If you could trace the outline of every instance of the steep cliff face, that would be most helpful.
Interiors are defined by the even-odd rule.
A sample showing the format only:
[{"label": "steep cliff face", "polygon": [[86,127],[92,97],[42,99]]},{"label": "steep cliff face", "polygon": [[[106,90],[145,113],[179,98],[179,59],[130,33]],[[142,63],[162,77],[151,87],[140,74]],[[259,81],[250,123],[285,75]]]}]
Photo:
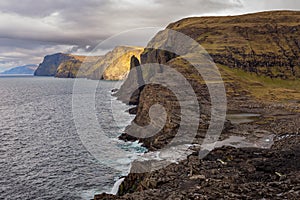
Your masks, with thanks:
[{"label": "steep cliff face", "polygon": [[36,76],[55,76],[57,69],[61,63],[62,63],[68,60],[72,59],[72,56],[68,54],[58,53],[57,54],[49,55],[45,56],[43,62],[39,65],[34,74]]},{"label": "steep cliff face", "polygon": [[[174,23],[170,24],[167,28],[183,33],[192,38],[202,45],[212,58],[216,64],[225,65],[231,68],[237,68],[260,76],[284,79],[296,79],[300,78],[300,12],[278,11],[274,12],[265,12],[240,16],[220,17],[205,17],[184,19]],[[183,41],[177,41],[167,30],[159,33],[150,41],[146,49],[141,55],[141,64],[143,69],[143,65],[150,63],[158,63],[167,65],[176,70],[186,78],[193,88],[196,93],[201,109],[201,124],[199,124],[198,134],[200,138],[208,124],[210,109],[210,100],[207,88],[202,78],[193,67],[184,57],[189,53],[189,49],[180,49]],[[142,126],[150,124],[149,111],[150,107],[157,103],[162,104],[167,111],[168,115],[166,123],[162,130],[154,136],[149,138],[138,138],[144,145],[151,150],[159,149],[168,143],[176,133],[180,123],[180,108],[177,100],[173,93],[164,87],[152,84],[145,86],[139,94],[139,98],[135,97],[137,106],[137,115],[133,122]],[[161,75],[167,81],[170,77],[162,71],[152,70],[143,70],[144,79],[154,80]],[[159,50],[163,48],[173,46],[180,51],[188,53],[181,58],[172,52]],[[122,87],[118,93],[120,99],[122,99],[128,88]],[[120,137],[125,139],[133,139],[128,131]],[[129,87],[135,84],[130,79],[123,84]]]},{"label": "steep cliff face", "polygon": [[96,61],[102,58],[102,56],[88,56],[90,57],[82,56],[73,56],[69,59],[61,63],[58,67],[56,72],[55,77],[64,78],[82,78],[87,77],[87,72],[93,65]]},{"label": "steep cliff face", "polygon": [[[257,149],[257,144],[252,148],[232,148],[224,147],[215,149],[203,159],[199,159],[199,148],[185,160],[153,172],[138,174],[133,171],[128,175],[120,186],[117,197],[103,194],[95,197],[95,199],[151,199],[167,198],[193,199],[222,198],[234,199],[247,198],[278,198],[274,196],[280,194],[291,199],[299,195],[290,188],[295,188],[299,181],[293,182],[286,181],[295,179],[295,174],[299,174],[299,168],[295,162],[299,157],[299,138],[297,134],[290,134],[297,132],[299,122],[299,101],[294,107],[295,111],[291,112],[286,106],[290,103],[277,103],[271,100],[263,103],[250,94],[249,87],[256,88],[265,87],[264,81],[272,82],[272,90],[280,88],[279,92],[284,90],[285,84],[299,84],[300,28],[300,12],[276,11],[229,17],[205,17],[184,19],[169,25],[168,28],[184,33],[197,41],[203,46],[218,65],[222,73],[231,109],[240,112],[256,112],[262,115],[256,122],[237,125],[227,124],[221,135],[222,139],[235,135],[252,138],[254,142],[259,140],[253,138],[257,131],[262,131],[264,136],[269,133],[276,134],[273,146],[269,149]],[[200,121],[197,135],[194,142],[200,145],[207,129],[211,102],[206,86],[202,78],[184,56],[180,57],[171,52],[158,50],[160,47],[175,46],[181,47],[172,37],[161,32],[152,39],[141,56],[141,66],[144,80],[155,80],[163,77],[167,82],[171,77],[162,70],[143,70],[145,64],[152,63],[159,63],[167,65],[182,74],[195,90],[201,109]],[[173,92],[160,85],[148,84],[140,92],[131,94],[132,99],[137,106],[137,114],[133,122],[145,127],[150,124],[149,110],[153,104],[162,104],[167,113],[167,119],[164,127],[155,135],[149,138],[137,138],[130,135],[131,125],[126,129],[126,133],[120,137],[125,140],[139,140],[150,150],[158,150],[168,144],[176,134],[179,127],[182,113],[177,99]],[[117,94],[120,99],[130,96],[130,87],[138,85],[138,79],[131,79],[131,74]],[[284,178],[275,176],[280,169],[284,171]],[[137,67],[137,63],[132,58],[132,66]],[[299,93],[296,86],[291,92]],[[284,94],[289,101],[292,96]],[[222,72],[224,65],[226,66],[226,73]],[[278,187],[278,183],[287,187]],[[246,76],[247,80],[240,80]],[[186,126],[192,125],[187,122]],[[278,189],[282,191],[273,192]],[[250,80],[255,77],[255,81]],[[178,87],[182,84],[178,82]]]},{"label": "steep cliff face", "polygon": [[101,80],[99,79],[110,80],[121,80],[126,76],[129,71],[130,67],[130,60],[132,56],[140,57],[140,55],[143,51],[145,49],[138,47],[123,46],[119,46],[115,48],[110,52],[103,56],[103,58],[98,60],[87,72],[87,77],[92,79]]},{"label": "steep cliff face", "polygon": [[[130,68],[131,57],[134,56],[138,58],[139,58],[144,49],[143,48],[135,47],[119,47],[118,50],[118,54],[117,52],[113,52],[116,54],[113,56],[117,57],[106,69],[103,74],[103,79],[106,80],[123,80],[129,72]],[[121,52],[123,51],[119,48],[123,48],[124,53]],[[121,56],[118,55],[120,54]]]},{"label": "steep cliff face", "polygon": [[300,78],[300,12],[286,11],[275,11],[271,12],[264,12],[239,16],[219,17],[199,17],[183,19],[177,22],[170,24],[167,28],[186,34],[195,40],[206,49],[215,62],[233,68],[240,68],[248,72],[252,72],[261,75],[268,76],[273,78],[292,79]]}]

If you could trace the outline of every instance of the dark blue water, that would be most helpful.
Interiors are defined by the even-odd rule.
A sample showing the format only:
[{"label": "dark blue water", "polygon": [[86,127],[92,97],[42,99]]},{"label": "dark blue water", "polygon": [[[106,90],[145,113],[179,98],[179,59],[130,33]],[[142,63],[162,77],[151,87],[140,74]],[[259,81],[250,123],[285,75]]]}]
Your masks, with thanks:
[{"label": "dark blue water", "polygon": [[[72,93],[74,80],[70,79],[63,79],[39,77],[0,77],[0,187],[0,199],[88,199],[92,198],[94,194],[103,191],[109,191],[113,185],[116,176],[120,175],[122,172],[116,170],[112,167],[96,159],[86,150],[81,141],[76,130],[72,116]],[[101,81],[96,93],[97,103],[96,107],[97,115],[100,124],[104,124],[105,130],[109,131],[117,135],[121,133],[123,129],[130,121],[133,118],[124,112],[128,108],[124,105],[120,104],[117,108],[124,117],[123,123],[115,124],[111,125],[112,117],[109,110],[112,100],[110,91],[114,88],[115,82],[109,82]],[[92,80],[86,80],[86,87],[88,88]],[[127,144],[122,144],[125,148]]]}]

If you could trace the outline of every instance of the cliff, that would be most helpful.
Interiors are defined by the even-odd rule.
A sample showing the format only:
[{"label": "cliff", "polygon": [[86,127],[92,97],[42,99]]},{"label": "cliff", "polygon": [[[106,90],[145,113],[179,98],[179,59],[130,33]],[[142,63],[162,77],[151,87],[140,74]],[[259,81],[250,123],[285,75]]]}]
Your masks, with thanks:
[{"label": "cliff", "polygon": [[[228,199],[279,198],[295,199],[298,194],[295,190],[299,184],[299,179],[294,177],[299,171],[299,164],[295,161],[299,159],[299,124],[300,115],[299,104],[300,90],[299,86],[300,70],[300,12],[288,11],[272,11],[238,16],[189,18],[170,24],[167,28],[183,33],[192,38],[202,45],[218,66],[225,84],[229,111],[240,113],[259,113],[260,117],[252,122],[236,124],[226,123],[219,140],[224,140],[234,136],[241,137],[245,141],[251,141],[246,145],[239,142],[226,144],[233,147],[224,147],[216,148],[203,159],[198,158],[199,147],[193,146],[194,153],[181,162],[171,164],[167,167],[155,171],[139,174],[134,172],[134,167],[139,167],[139,163],[132,163],[132,171],[121,185],[117,196],[101,194],[94,199],[158,199],[163,198],[170,199],[174,198],[185,199],[213,199],[224,198]],[[168,88],[157,84],[139,85],[139,76],[130,75],[116,95],[124,102],[138,105],[135,109],[136,115],[135,119],[120,138],[124,140],[138,140],[151,151],[158,151],[167,145],[176,135],[181,124],[181,110],[178,98]],[[186,41],[177,41],[167,29],[156,35],[149,43],[141,55],[140,62],[144,81],[164,79],[167,83],[172,77],[162,69],[150,70],[144,66],[150,63],[158,63],[166,65],[179,72],[188,81],[195,92],[201,110],[200,121],[195,139],[192,143],[202,144],[205,135],[209,124],[211,108],[211,101],[206,84],[202,78],[188,61],[189,53],[193,51],[194,46],[189,49],[184,49],[182,44]],[[156,135],[149,137],[133,137],[131,131],[135,124],[145,127],[151,123],[150,111],[151,105],[159,104],[163,106],[167,114],[166,123]],[[264,141],[274,141],[274,145],[269,149],[262,144],[262,138],[271,136],[275,137]],[[180,57],[172,51],[163,51],[158,49],[173,47],[184,54]],[[138,68],[136,60],[132,58],[132,66]],[[192,123],[182,124],[189,127]],[[186,136],[182,135],[183,144]],[[180,88],[181,82],[176,84]],[[137,86],[142,89],[136,91]]]},{"label": "cliff", "polygon": [[61,63],[62,63],[68,60],[72,59],[72,56],[68,54],[59,53],[55,53],[57,54],[49,55],[45,56],[43,61],[38,67],[34,73],[35,76],[55,76],[57,69]]},{"label": "cliff", "polygon": [[134,47],[119,46],[114,49],[103,56],[80,56],[68,54],[64,54],[60,53],[52,55],[46,56],[43,61],[35,72],[35,76],[53,76],[61,78],[73,78],[77,77],[88,78],[98,80],[102,79],[107,80],[121,80],[125,78],[129,71],[130,67],[130,60],[133,55],[139,57],[144,48]]},{"label": "cliff", "polygon": [[102,58],[102,56],[88,56],[90,57],[82,56],[71,56],[70,59],[66,60],[59,65],[56,71],[55,76],[55,77],[62,78],[74,78],[78,77],[79,78],[84,78],[88,76],[87,72],[93,65],[97,60]]},{"label": "cliff", "polygon": [[118,46],[111,51],[104,55],[103,58],[98,60],[91,68],[87,70],[87,77],[92,79],[101,80],[99,79],[110,80],[122,80],[128,74],[130,67],[130,60],[132,56],[140,57],[140,55],[143,51],[145,49],[138,47],[122,46]]},{"label": "cliff", "polygon": [[201,44],[214,60],[217,64],[221,64],[233,68],[240,68],[246,71],[274,78],[291,79],[300,78],[300,13],[297,11],[275,11],[271,12],[264,12],[239,16],[217,17],[198,17],[183,19],[177,22],[170,24],[167,28],[186,34]]},{"label": "cliff", "polygon": [[[221,17],[210,17],[188,18],[168,25],[166,30],[159,32],[148,44],[141,56],[141,65],[152,63],[158,63],[170,66],[184,76],[191,85],[196,93],[198,99],[202,110],[202,116],[207,120],[203,120],[198,130],[200,135],[201,130],[207,128],[210,110],[210,100],[207,86],[204,84],[203,79],[194,68],[184,57],[190,57],[189,53],[193,51],[193,46],[189,49],[185,49],[181,43],[186,41],[176,41],[179,36],[170,35],[170,29],[183,33],[198,42],[209,54],[218,66],[226,66],[230,69],[240,69],[248,73],[259,76],[268,77],[275,79],[285,79],[294,80],[299,79],[300,75],[300,33],[300,12],[286,11],[273,11],[239,16]],[[148,138],[142,138],[138,139],[150,150],[160,148],[170,141],[175,134],[180,122],[178,115],[180,108],[178,108],[178,101],[172,92],[160,85],[146,85],[143,90],[137,95],[132,95],[131,104],[138,104],[137,109],[137,115],[133,122],[142,125],[150,123],[150,119],[148,113],[151,106],[158,102],[164,106],[168,113],[168,118],[167,122],[161,131],[155,136]],[[137,80],[132,80],[128,79],[121,88],[117,95],[119,99],[124,101],[124,96],[129,96],[128,92],[137,84]],[[143,70],[143,77],[150,80],[155,80],[158,76],[163,76],[166,81],[171,80],[169,75],[155,70]],[[184,55],[180,57],[172,52],[161,50],[171,47],[179,52],[183,52]],[[125,133],[120,137],[126,140],[133,138]]]}]

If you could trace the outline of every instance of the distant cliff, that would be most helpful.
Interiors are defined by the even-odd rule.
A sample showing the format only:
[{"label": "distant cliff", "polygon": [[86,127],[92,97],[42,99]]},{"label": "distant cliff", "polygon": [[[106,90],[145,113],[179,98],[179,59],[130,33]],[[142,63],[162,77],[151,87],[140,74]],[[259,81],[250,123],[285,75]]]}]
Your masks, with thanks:
[{"label": "distant cliff", "polygon": [[99,59],[101,59],[101,56],[88,56],[90,57],[82,56],[76,56],[72,55],[70,58],[70,59],[63,61],[58,67],[56,71],[55,77],[62,78],[72,78],[81,77],[83,78],[87,76],[87,74],[86,74],[89,68],[93,66],[94,62],[95,62]]},{"label": "distant cliff", "polygon": [[43,61],[38,67],[34,74],[36,76],[55,76],[57,69],[61,63],[70,59],[72,59],[72,56],[68,54],[59,53],[55,53],[57,54],[49,55],[45,56]]},{"label": "distant cliff", "polygon": [[130,65],[131,59],[132,56],[137,57],[139,58],[144,49],[143,48],[135,47],[123,47],[123,53],[121,49],[120,52],[121,56],[116,55],[119,57],[113,61],[106,69],[103,74],[103,79],[108,80],[121,80],[125,78],[130,69]]},{"label": "distant cliff", "polygon": [[144,48],[135,47],[119,46],[114,49],[103,56],[88,56],[90,57],[58,53],[59,54],[50,55],[46,56],[43,61],[39,66],[35,73],[36,76],[54,76],[60,78],[69,78],[82,77],[99,80],[101,79],[108,80],[121,80],[126,76],[129,71],[130,67],[130,60],[133,55],[140,57],[140,54],[143,52]]},{"label": "distant cliff", "polygon": [[30,65],[27,65],[15,67],[11,69],[5,71],[1,73],[0,74],[32,74],[32,76],[37,68],[37,65],[33,64],[28,64]]},{"label": "distant cliff", "polygon": [[87,72],[87,77],[93,79],[100,80],[98,79],[111,80],[121,80],[126,76],[129,71],[130,67],[130,60],[132,56],[140,57],[140,55],[143,51],[145,49],[138,47],[122,46],[118,46],[111,51],[104,55],[103,58],[98,60],[93,67],[90,68]]}]

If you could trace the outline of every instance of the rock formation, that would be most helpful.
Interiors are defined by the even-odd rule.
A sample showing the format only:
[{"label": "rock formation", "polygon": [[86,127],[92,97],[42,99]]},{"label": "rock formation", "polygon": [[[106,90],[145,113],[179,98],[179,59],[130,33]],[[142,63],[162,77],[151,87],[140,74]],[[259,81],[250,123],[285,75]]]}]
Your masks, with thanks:
[{"label": "rock formation", "polygon": [[[273,11],[239,16],[221,17],[209,17],[189,18],[170,24],[167,28],[183,33],[192,38],[202,45],[212,58],[216,64],[225,65],[231,68],[240,68],[247,72],[268,77],[286,79],[296,79],[300,77],[300,50],[299,46],[300,38],[300,16],[299,12],[285,11]],[[159,48],[171,46],[180,51],[189,53],[189,49],[181,49],[182,45],[173,36],[169,36],[168,29],[157,34],[149,43],[141,55],[141,66],[150,63],[154,63],[165,64],[175,69],[183,75],[190,83],[197,94],[198,99],[204,115],[208,115],[210,112],[209,94],[201,76],[195,70],[193,66],[182,57],[178,57],[175,53],[162,50]],[[137,110],[137,115],[134,121],[138,124],[148,124],[150,119],[148,113],[151,106],[158,102],[163,105],[172,115],[162,131],[152,138],[140,139],[148,149],[153,149],[161,148],[166,142],[166,138],[172,139],[172,135],[176,134],[176,128],[180,122],[175,110],[179,112],[176,98],[174,96],[171,91],[158,85],[146,85],[140,94]],[[127,88],[135,84],[128,79],[118,93],[119,99],[123,100],[121,95],[129,89]],[[162,76],[156,71],[143,71],[144,78],[153,79],[157,76]],[[203,123],[199,129],[205,129],[208,123]],[[121,137],[126,139],[126,133]],[[168,79],[168,75],[164,75],[164,78]]]},{"label": "rock formation", "polygon": [[[186,34],[201,44],[219,67],[225,79],[229,109],[241,112],[253,112],[260,113],[261,117],[253,123],[234,125],[226,123],[220,139],[225,139],[232,135],[244,136],[254,141],[254,148],[232,148],[224,147],[213,150],[209,155],[200,161],[198,155],[199,147],[194,146],[195,153],[191,155],[185,160],[156,171],[140,174],[130,173],[119,187],[119,192],[117,196],[103,194],[95,196],[95,199],[215,199],[223,198],[230,199],[246,199],[261,198],[280,199],[284,198],[293,199],[299,195],[299,161],[299,119],[299,100],[295,104],[287,103],[279,103],[272,100],[265,102],[255,98],[247,89],[240,85],[242,77],[232,76],[232,72],[223,74],[222,65],[232,69],[240,69],[249,74],[253,74],[257,77],[267,77],[272,78],[273,83],[293,80],[299,84],[300,72],[300,12],[288,11],[272,11],[239,16],[187,18],[171,24],[167,28]],[[167,65],[181,73],[191,85],[196,94],[201,108],[200,121],[196,137],[193,143],[201,144],[206,133],[210,117],[210,99],[206,85],[202,78],[184,56],[180,57],[172,52],[158,50],[162,47],[175,46],[181,47],[172,36],[168,37],[168,30],[157,34],[150,42],[141,55],[141,66],[145,80],[162,78],[169,79],[163,70],[145,71],[142,66],[149,63],[159,63]],[[180,125],[181,117],[179,102],[173,92],[161,85],[149,84],[140,91],[136,101],[137,107],[134,123],[146,127],[150,122],[149,111],[151,106],[158,103],[163,106],[167,113],[167,120],[162,130],[152,137],[144,138],[132,137],[128,131],[132,125],[128,127],[126,132],[120,138],[126,140],[138,140],[151,151],[158,151],[164,147],[174,138]],[[263,150],[257,148],[259,138],[271,133],[276,134],[272,148]],[[137,83],[128,78],[117,94],[122,101],[125,93],[128,97],[127,87]],[[257,87],[264,84],[263,81],[249,87]],[[136,66],[134,58],[132,65]],[[298,95],[300,91],[293,90]],[[288,84],[279,86],[284,88]]]},{"label": "rock formation", "polygon": [[55,53],[57,54],[49,55],[45,56],[43,61],[38,67],[34,74],[36,76],[55,76],[57,69],[61,63],[62,63],[70,59],[72,59],[72,56],[68,54],[59,53]]}]

